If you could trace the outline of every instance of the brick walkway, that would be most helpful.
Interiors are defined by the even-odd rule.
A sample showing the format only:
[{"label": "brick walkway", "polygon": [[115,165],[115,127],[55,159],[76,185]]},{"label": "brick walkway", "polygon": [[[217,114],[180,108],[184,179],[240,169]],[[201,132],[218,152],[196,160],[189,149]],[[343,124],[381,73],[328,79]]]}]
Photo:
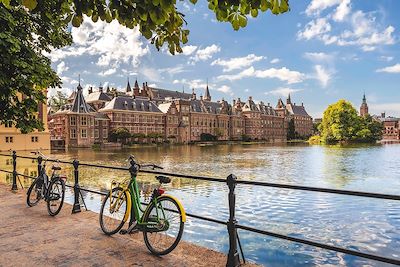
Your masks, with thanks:
[{"label": "brick walkway", "polygon": [[142,233],[138,233],[130,236],[117,235],[109,237],[102,233],[98,222],[98,214],[89,211],[71,215],[71,206],[66,203],[59,215],[55,217],[49,216],[44,202],[37,206],[28,209],[26,202],[26,190],[20,190],[16,193],[12,193],[7,185],[0,184],[0,266],[226,266],[226,256],[220,253],[182,241],[174,251],[168,255],[161,257],[157,257],[149,253],[143,241]]}]

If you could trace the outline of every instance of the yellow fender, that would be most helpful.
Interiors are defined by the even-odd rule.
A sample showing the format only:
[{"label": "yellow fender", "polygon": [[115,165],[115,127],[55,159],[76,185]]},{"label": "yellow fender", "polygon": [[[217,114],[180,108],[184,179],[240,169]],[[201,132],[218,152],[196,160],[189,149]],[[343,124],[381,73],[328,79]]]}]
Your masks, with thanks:
[{"label": "yellow fender", "polygon": [[125,223],[128,219],[130,215],[130,212],[132,207],[131,196],[129,191],[127,190],[125,191],[127,195],[127,209],[123,220]]},{"label": "yellow fender", "polygon": [[177,203],[182,215],[182,221],[185,222],[186,222],[186,213],[183,206],[179,200],[173,196],[166,194],[164,194],[160,197],[164,196],[168,197],[172,199]]}]

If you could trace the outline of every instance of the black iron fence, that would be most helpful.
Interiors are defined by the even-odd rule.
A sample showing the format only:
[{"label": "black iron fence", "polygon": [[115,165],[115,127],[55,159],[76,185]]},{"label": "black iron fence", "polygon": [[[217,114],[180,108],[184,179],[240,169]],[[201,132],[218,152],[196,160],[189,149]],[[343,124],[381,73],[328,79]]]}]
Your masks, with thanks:
[{"label": "black iron fence", "polygon": [[[400,195],[383,194],[367,192],[334,189],[302,186],[244,180],[238,180],[236,176],[231,174],[225,179],[182,174],[151,170],[140,170],[140,172],[153,174],[166,175],[179,178],[226,183],[229,190],[228,196],[229,210],[229,218],[227,222],[216,219],[188,213],[186,216],[227,226],[227,230],[229,238],[229,251],[227,257],[227,266],[240,266],[240,259],[238,249],[238,244],[242,254],[243,261],[244,259],[243,251],[240,242],[237,229],[241,229],[255,233],[312,246],[376,261],[389,264],[400,265],[400,260],[373,254],[331,245],[309,240],[267,231],[239,224],[235,217],[235,189],[236,185],[246,185],[268,187],[292,190],[297,190],[362,197],[400,201]],[[48,159],[48,161],[73,165],[74,184],[66,186],[73,188],[74,196],[74,201],[72,213],[77,213],[81,211],[81,205],[79,199],[81,195],[80,191],[84,191],[96,194],[106,195],[106,193],[83,188],[79,184],[79,167],[90,167],[107,169],[120,170],[129,172],[130,167],[124,167],[106,166],[79,162],[78,160],[68,161]],[[42,165],[43,157],[18,156],[14,150],[11,154],[0,154],[0,156],[12,157],[12,162],[13,170],[11,171],[0,169],[0,172],[3,172],[12,174],[12,190],[17,190],[17,177],[21,176],[35,179],[35,177],[23,174],[17,172],[17,158],[37,160],[39,174]]]}]

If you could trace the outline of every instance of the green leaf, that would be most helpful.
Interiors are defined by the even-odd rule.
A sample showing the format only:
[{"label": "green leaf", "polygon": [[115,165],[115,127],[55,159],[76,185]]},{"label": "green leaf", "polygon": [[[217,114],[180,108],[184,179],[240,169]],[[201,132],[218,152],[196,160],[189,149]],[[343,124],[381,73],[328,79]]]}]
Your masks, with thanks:
[{"label": "green leaf", "polygon": [[251,16],[254,17],[254,18],[258,16],[258,9],[252,9],[251,12]]},{"label": "green leaf", "polygon": [[22,0],[22,4],[27,8],[30,10],[31,10],[35,9],[37,5],[37,1],[35,0]]},{"label": "green leaf", "polygon": [[72,25],[75,27],[79,27],[83,21],[83,17],[81,16],[74,15],[74,17],[72,19]]},{"label": "green leaf", "polygon": [[239,15],[239,24],[241,28],[242,26],[242,28],[247,26],[247,18],[244,16],[243,15]]},{"label": "green leaf", "polygon": [[0,0],[0,3],[4,3],[3,4],[6,8],[10,8],[10,0]]}]

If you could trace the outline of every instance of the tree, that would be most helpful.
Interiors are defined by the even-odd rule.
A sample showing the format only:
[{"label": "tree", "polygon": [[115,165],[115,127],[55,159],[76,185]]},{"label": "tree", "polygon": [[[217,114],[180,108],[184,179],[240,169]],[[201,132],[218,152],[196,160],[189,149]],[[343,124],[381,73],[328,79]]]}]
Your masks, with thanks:
[{"label": "tree", "polygon": [[64,93],[61,91],[57,91],[56,95],[55,95],[50,98],[48,103],[50,107],[51,107],[53,111],[58,111],[63,105],[67,104],[68,100],[68,96]]},{"label": "tree", "polygon": [[292,117],[288,123],[287,135],[287,139],[290,140],[296,139],[297,135],[295,129],[295,125],[294,120]]},{"label": "tree", "polygon": [[381,123],[373,120],[371,116],[362,117],[358,116],[356,109],[352,105],[351,103],[345,100],[339,100],[338,102],[329,106],[324,112],[322,122],[319,127],[321,139],[322,142],[326,143],[349,142],[374,142],[381,138],[383,127]]},{"label": "tree", "polygon": [[[85,16],[89,17],[95,22],[99,20],[110,22],[116,19],[120,24],[130,28],[136,28],[159,49],[166,43],[171,54],[182,53],[181,45],[188,42],[189,29],[184,28],[187,24],[182,13],[177,9],[175,0],[146,0],[142,1],[102,0],[61,0],[57,1],[47,0],[0,0],[0,51],[2,58],[0,65],[0,109],[5,111],[0,114],[0,123],[5,123],[11,121],[23,132],[29,132],[35,129],[43,129],[42,123],[36,119],[29,119],[38,109],[38,103],[45,103],[45,95],[42,90],[62,85],[60,79],[51,68],[49,59],[45,57],[42,53],[71,44],[72,40],[68,27],[70,22],[75,28],[81,25]],[[258,17],[259,11],[264,12],[268,10],[277,15],[289,11],[288,0],[258,0],[254,1],[246,0],[208,0],[208,8],[216,14],[217,20],[231,23],[232,27],[236,30],[247,25],[247,16]],[[194,5],[198,0],[189,0]]]},{"label": "tree", "polygon": [[124,127],[118,127],[120,128],[113,129],[110,133],[109,137],[110,141],[115,142],[121,141],[122,144],[126,144],[127,143],[127,139],[131,137],[131,135],[128,129]]}]

